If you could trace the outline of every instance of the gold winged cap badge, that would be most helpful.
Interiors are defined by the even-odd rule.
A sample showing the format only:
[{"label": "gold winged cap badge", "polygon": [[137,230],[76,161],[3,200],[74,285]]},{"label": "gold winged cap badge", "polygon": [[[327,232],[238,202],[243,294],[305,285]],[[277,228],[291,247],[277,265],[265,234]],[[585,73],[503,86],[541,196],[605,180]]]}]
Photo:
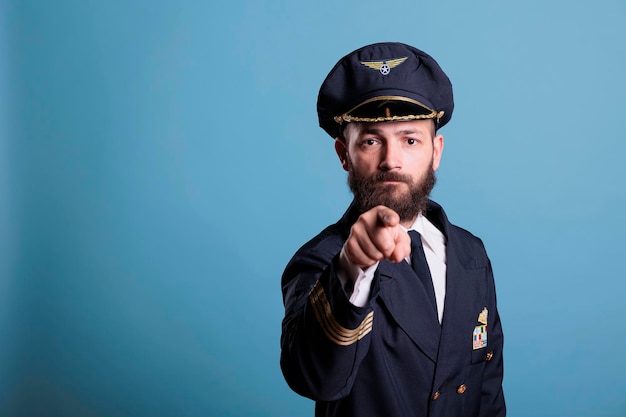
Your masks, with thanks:
[{"label": "gold winged cap badge", "polygon": [[381,74],[386,75],[390,73],[391,69],[396,67],[403,63],[409,57],[405,57],[401,58],[387,60],[377,61],[360,61],[361,64],[370,68],[377,70],[381,72]]}]

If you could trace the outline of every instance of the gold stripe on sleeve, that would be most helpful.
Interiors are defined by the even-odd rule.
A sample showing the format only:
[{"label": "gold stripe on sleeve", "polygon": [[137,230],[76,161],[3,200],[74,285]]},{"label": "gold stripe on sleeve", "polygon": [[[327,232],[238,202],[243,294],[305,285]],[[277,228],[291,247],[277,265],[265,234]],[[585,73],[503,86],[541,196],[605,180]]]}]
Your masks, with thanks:
[{"label": "gold stripe on sleeve", "polygon": [[369,313],[356,329],[348,329],[340,325],[333,316],[331,308],[321,283],[317,281],[310,293],[309,298],[316,318],[326,336],[334,343],[343,346],[348,346],[356,342],[364,337],[371,332],[373,323],[373,311]]}]

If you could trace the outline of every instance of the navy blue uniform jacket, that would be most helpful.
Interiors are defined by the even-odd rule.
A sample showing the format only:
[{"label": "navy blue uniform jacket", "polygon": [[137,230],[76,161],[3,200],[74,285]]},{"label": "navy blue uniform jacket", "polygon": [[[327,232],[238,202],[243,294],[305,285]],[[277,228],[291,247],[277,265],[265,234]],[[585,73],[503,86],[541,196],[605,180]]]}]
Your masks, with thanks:
[{"label": "navy blue uniform jacket", "polygon": [[430,200],[425,216],[447,237],[447,267],[444,315],[441,326],[423,285],[407,262],[395,263],[381,261],[373,279],[369,302],[365,307],[356,307],[349,302],[337,277],[338,256],[353,224],[360,214],[353,203],[339,222],[328,227],[298,250],[285,269],[282,279],[282,289],[285,308],[281,340],[281,367],[286,381],[294,391],[316,401],[315,415],[345,417],[503,417],[506,413],[502,388],[503,366],[503,334],[497,310],[495,289],[491,265],[481,241],[470,233],[451,224],[440,206]]}]

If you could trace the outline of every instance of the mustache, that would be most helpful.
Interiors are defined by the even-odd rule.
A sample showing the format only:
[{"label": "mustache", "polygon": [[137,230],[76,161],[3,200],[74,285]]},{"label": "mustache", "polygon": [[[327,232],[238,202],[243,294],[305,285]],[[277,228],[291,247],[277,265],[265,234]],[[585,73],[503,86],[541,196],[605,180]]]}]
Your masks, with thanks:
[{"label": "mustache", "polygon": [[371,177],[371,183],[390,181],[403,182],[408,184],[412,184],[412,180],[410,176],[392,172],[379,172]]}]

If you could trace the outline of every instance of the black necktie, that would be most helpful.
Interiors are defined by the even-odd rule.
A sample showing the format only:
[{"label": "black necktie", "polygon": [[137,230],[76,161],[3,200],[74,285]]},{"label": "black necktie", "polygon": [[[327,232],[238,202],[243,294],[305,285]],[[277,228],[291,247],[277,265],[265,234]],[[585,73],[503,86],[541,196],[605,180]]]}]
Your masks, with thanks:
[{"label": "black necktie", "polygon": [[434,309],[437,311],[436,301],[432,279],[421,241],[421,236],[416,230],[410,230],[409,235],[411,239],[411,259],[412,267],[424,286]]}]

